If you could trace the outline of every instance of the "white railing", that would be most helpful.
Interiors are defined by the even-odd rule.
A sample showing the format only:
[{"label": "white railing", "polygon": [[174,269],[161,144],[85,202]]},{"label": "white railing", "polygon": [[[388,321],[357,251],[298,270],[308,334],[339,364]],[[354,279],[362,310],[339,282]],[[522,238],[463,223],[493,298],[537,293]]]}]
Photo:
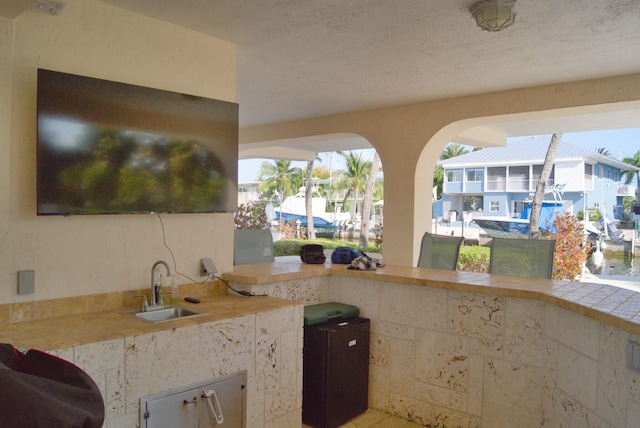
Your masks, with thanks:
[{"label": "white railing", "polygon": [[487,180],[486,183],[486,190],[489,191],[505,191],[506,189],[506,180],[503,178],[495,180]]},{"label": "white railing", "polygon": [[629,185],[619,185],[617,191],[617,196],[635,196],[635,188]]}]

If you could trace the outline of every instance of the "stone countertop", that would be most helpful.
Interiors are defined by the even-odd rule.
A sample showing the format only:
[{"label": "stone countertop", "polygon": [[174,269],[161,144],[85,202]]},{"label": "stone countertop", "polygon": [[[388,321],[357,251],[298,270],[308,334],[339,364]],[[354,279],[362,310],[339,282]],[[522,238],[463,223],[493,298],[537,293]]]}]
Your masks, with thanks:
[{"label": "stone countertop", "polygon": [[303,264],[299,261],[277,261],[272,263],[235,266],[233,271],[220,275],[223,279],[249,285],[255,285],[322,276],[332,275],[403,284],[529,299],[542,301],[624,330],[633,334],[640,335],[640,292],[605,284],[525,278],[468,272],[463,272],[387,265],[374,271],[359,271],[346,269],[346,265],[333,265],[329,263],[322,265]]},{"label": "stone countertop", "polygon": [[0,327],[0,343],[9,343],[20,349],[37,349],[46,351],[84,344],[92,343],[192,325],[200,324],[269,311],[288,306],[300,305],[300,303],[272,297],[243,297],[228,295],[218,296],[202,297],[199,305],[182,301],[177,305],[205,313],[197,316],[154,323],[135,317],[135,310],[123,309],[72,315],[22,322]]}]

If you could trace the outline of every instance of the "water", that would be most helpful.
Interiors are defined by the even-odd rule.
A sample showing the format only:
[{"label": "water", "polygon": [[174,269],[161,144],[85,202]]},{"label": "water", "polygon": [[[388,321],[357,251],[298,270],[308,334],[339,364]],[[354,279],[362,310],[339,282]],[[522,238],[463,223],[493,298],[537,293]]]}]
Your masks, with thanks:
[{"label": "water", "polygon": [[[635,259],[628,257],[617,257],[606,255],[605,258],[601,275],[613,275],[630,276],[635,277],[634,279],[640,280],[640,258],[636,257]],[[593,265],[589,259],[586,265],[590,272],[595,273]]]}]

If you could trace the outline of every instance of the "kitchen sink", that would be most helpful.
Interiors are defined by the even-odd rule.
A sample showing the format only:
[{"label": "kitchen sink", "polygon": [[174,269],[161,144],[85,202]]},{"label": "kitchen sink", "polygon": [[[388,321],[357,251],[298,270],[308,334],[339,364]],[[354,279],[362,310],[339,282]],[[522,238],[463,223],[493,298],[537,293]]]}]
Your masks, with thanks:
[{"label": "kitchen sink", "polygon": [[177,306],[173,306],[162,309],[144,312],[135,313],[136,317],[152,322],[159,322],[196,316],[200,315],[204,315],[206,313],[199,312],[189,309]]}]

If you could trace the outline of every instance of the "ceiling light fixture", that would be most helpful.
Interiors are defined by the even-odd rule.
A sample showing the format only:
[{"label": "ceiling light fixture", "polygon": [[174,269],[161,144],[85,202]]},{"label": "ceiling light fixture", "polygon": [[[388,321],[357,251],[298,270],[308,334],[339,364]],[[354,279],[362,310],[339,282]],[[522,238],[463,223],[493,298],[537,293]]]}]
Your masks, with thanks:
[{"label": "ceiling light fixture", "polygon": [[514,22],[516,16],[513,8],[515,4],[515,0],[484,0],[474,4],[470,9],[471,14],[475,18],[477,26],[482,29],[492,32],[496,32],[511,26]]}]

